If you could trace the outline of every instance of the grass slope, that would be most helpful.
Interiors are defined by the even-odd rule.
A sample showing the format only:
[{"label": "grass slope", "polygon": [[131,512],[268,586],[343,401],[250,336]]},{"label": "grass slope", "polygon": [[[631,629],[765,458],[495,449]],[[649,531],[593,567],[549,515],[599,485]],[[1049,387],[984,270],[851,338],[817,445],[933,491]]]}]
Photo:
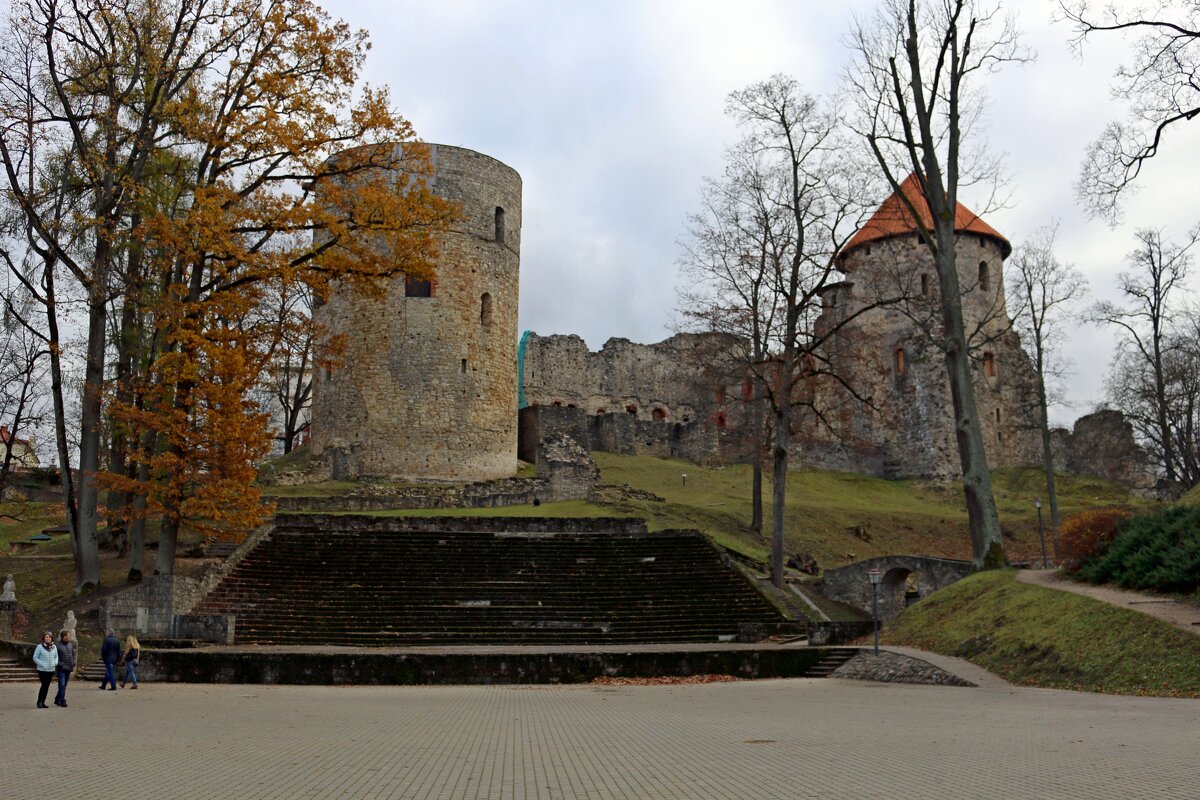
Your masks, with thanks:
[{"label": "grass slope", "polygon": [[1200,697],[1200,638],[1156,619],[1078,595],[1016,582],[1016,571],[1006,570],[976,574],[929,596],[890,622],[881,637],[885,643],[918,647],[943,654],[964,657],[1018,684],[1121,694]]},{"label": "grass slope", "polygon": [[[800,471],[789,474],[785,546],[787,553],[810,553],[822,567],[834,567],[879,554],[912,553],[958,558],[970,557],[966,510],[960,486],[916,480],[890,481],[852,474],[821,471]],[[765,534],[749,530],[751,471],[745,464],[707,469],[684,461],[594,452],[604,484],[625,485],[660,496],[666,502],[629,498],[597,503],[580,501],[491,509],[394,512],[398,514],[505,516],[636,516],[646,518],[651,529],[696,528],[709,533],[716,541],[754,558],[765,559],[769,548],[771,482],[765,481],[766,511]],[[1034,498],[1044,494],[1044,480],[1037,469],[1007,469],[994,472],[994,486],[1010,560],[1033,559],[1040,554]],[[1083,509],[1116,504],[1145,505],[1126,491],[1099,479],[1065,475],[1059,476],[1060,503],[1064,516]],[[314,486],[280,487],[270,491],[295,497],[336,495],[347,490],[344,484],[318,484]]]}]

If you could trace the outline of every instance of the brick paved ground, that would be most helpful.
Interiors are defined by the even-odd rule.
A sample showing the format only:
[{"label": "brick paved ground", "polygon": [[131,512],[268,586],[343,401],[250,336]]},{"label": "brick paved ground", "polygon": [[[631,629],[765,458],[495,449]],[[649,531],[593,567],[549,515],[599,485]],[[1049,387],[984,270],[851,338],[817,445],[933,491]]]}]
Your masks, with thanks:
[{"label": "brick paved ground", "polygon": [[305,687],[145,685],[138,691],[99,692],[92,683],[72,683],[69,709],[35,710],[35,685],[0,685],[0,797],[11,800],[66,796],[165,800],[341,798],[825,798],[881,799],[1172,798],[1196,797],[1200,738],[1200,701],[1117,697],[1017,688],[993,680],[977,689],[886,685],[834,680],[777,680],[773,681],[666,687]]}]

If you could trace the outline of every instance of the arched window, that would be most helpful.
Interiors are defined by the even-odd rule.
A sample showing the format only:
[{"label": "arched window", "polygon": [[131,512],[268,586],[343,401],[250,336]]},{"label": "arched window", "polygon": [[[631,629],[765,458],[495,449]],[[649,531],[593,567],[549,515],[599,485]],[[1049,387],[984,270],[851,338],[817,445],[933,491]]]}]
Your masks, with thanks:
[{"label": "arched window", "polygon": [[928,274],[922,274],[920,279],[921,283],[921,296],[929,296],[929,278]]},{"label": "arched window", "polygon": [[994,354],[986,351],[983,355],[983,366],[984,374],[988,377],[995,377],[997,373]]},{"label": "arched window", "polygon": [[897,377],[907,374],[908,365],[906,353],[903,347],[897,347],[894,352],[894,372]]},{"label": "arched window", "polygon": [[665,421],[667,418],[667,411],[659,406],[652,409],[652,419],[655,421]]},{"label": "arched window", "polygon": [[554,400],[551,404],[552,407],[562,407],[563,404],[561,400]]},{"label": "arched window", "polygon": [[634,404],[626,405],[626,412],[633,415],[636,415],[638,411],[638,407]]},{"label": "arched window", "polygon": [[495,241],[501,243],[505,243],[505,210],[501,207],[497,206],[495,209]]},{"label": "arched window", "polygon": [[484,327],[490,327],[492,323],[493,307],[492,296],[486,292],[481,295],[480,314],[480,324]]},{"label": "arched window", "polygon": [[990,272],[989,267],[986,261],[981,261],[979,264],[979,285],[982,291],[986,292],[990,290]]},{"label": "arched window", "polygon": [[595,413],[597,416],[604,415],[607,413],[607,409],[602,407],[597,409]]}]

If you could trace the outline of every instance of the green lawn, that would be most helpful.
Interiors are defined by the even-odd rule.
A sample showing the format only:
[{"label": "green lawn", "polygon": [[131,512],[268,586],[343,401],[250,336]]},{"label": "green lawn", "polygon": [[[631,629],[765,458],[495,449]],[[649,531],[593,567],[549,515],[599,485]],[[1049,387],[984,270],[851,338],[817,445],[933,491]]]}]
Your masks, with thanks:
[{"label": "green lawn", "polygon": [[1002,570],[973,575],[930,596],[911,607],[886,626],[881,639],[888,644],[907,645],[968,659],[1018,684],[1119,694],[1200,697],[1200,637],[1135,611],[1114,607],[1087,597],[1017,582],[1015,570]]},{"label": "green lawn", "polygon": [[[785,546],[788,553],[809,552],[822,567],[838,566],[875,555],[911,553],[963,558],[970,557],[966,511],[960,486],[916,480],[890,481],[845,473],[803,470],[789,475]],[[614,499],[601,503],[579,501],[489,509],[457,509],[385,512],[391,514],[506,516],[633,516],[645,518],[651,530],[692,527],[707,532],[718,542],[760,560],[768,556],[770,523],[770,480],[766,481],[766,533],[749,530],[751,469],[743,464],[708,469],[681,460],[594,453],[604,484],[629,486],[664,498],[665,502],[634,498]],[[994,472],[995,491],[1010,560],[1033,559],[1040,554],[1034,497],[1044,496],[1044,480],[1037,469],[1007,469]],[[1059,480],[1063,515],[1087,508],[1116,504],[1147,505],[1124,490],[1099,479],[1060,475]],[[271,491],[292,497],[337,495],[354,485],[332,482],[298,487],[279,487]],[[1044,509],[1048,544],[1050,544],[1048,512]]]}]

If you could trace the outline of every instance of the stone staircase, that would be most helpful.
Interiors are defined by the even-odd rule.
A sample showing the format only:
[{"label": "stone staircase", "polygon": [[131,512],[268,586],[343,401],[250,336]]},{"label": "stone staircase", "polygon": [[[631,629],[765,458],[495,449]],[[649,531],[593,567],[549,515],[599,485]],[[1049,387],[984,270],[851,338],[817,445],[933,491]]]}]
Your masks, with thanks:
[{"label": "stone staircase", "polygon": [[807,677],[828,677],[837,669],[848,661],[859,652],[856,648],[829,648],[822,659],[815,664],[807,673]]},{"label": "stone staircase", "polygon": [[[31,661],[25,661],[9,656],[2,656],[0,660],[0,683],[21,683],[37,681],[37,673]],[[104,676],[103,662],[97,661],[84,665],[74,676],[74,681],[94,681],[98,683]]]},{"label": "stone staircase", "polygon": [[0,683],[15,683],[36,682],[37,674],[31,662],[25,662],[10,656],[2,656],[0,660]]},{"label": "stone staircase", "polygon": [[368,647],[428,645],[587,644],[710,642],[732,639],[747,631],[768,631],[783,620],[774,607],[700,533],[683,531],[652,534],[611,533],[526,533],[517,531],[441,530],[356,530],[332,517],[318,529],[309,526],[289,527],[282,517],[277,528],[239,563],[193,614],[236,614],[236,643],[286,645],[338,645]]}]

